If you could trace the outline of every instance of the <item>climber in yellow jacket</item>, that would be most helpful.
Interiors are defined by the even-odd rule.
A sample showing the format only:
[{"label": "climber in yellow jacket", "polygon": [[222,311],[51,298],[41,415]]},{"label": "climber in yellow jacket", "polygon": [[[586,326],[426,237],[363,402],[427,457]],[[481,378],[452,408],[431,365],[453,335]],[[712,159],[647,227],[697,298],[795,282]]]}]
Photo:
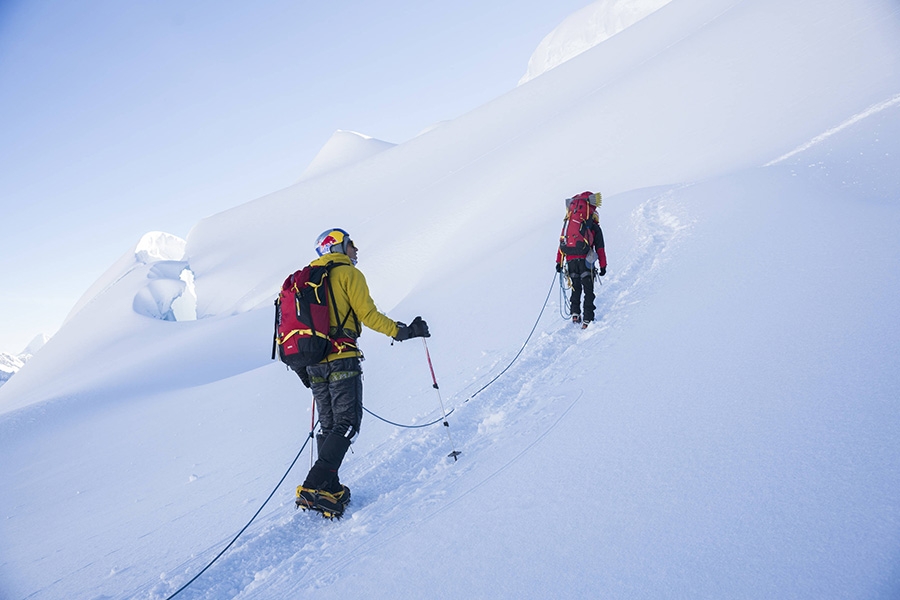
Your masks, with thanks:
[{"label": "climber in yellow jacket", "polygon": [[[337,311],[330,310],[331,338],[336,341],[343,339],[350,341],[343,345],[337,343],[334,351],[324,359],[328,362],[342,358],[362,356],[355,343],[361,332],[361,325],[393,338],[397,336],[399,328],[397,323],[379,311],[371,297],[365,276],[353,263],[358,249],[351,242],[348,249],[350,255],[333,251],[322,256],[312,262],[310,266],[324,266],[330,263],[337,267],[345,265],[350,268],[335,268],[330,271],[331,284]],[[342,330],[338,331],[341,321],[345,321]]]},{"label": "climber in yellow jacket", "polygon": [[408,325],[391,319],[379,311],[370,295],[365,276],[356,266],[358,250],[346,231],[336,228],[322,232],[316,243],[318,258],[310,264],[317,266],[334,265],[330,272],[333,305],[330,309],[330,337],[333,341],[332,352],[317,364],[295,370],[305,385],[312,390],[319,416],[320,432],[316,435],[318,457],[301,486],[297,487],[297,505],[321,511],[339,517],[350,498],[350,489],[340,483],[338,472],[348,448],[359,431],[362,415],[362,373],[360,363],[362,356],[357,344],[362,325],[400,341],[416,337],[430,337],[427,323],[418,316]]}]

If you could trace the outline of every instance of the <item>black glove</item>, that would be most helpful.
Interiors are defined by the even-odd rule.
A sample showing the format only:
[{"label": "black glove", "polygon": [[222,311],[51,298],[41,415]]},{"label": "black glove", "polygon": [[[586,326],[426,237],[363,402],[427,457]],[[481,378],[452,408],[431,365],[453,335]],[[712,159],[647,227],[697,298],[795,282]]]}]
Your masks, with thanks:
[{"label": "black glove", "polygon": [[430,337],[430,334],[427,323],[418,315],[409,326],[408,326],[401,322],[398,322],[398,333],[393,339],[397,341],[401,341],[417,337]]},{"label": "black glove", "polygon": [[307,371],[305,367],[299,367],[295,372],[297,373],[303,384],[306,388],[310,388],[311,386],[310,378]]},{"label": "black glove", "polygon": [[599,272],[599,276],[605,276],[606,272],[606,267],[600,267]]},{"label": "black glove", "polygon": [[561,273],[562,271],[562,265],[559,263],[557,263],[556,266],[556,271],[557,273]]}]

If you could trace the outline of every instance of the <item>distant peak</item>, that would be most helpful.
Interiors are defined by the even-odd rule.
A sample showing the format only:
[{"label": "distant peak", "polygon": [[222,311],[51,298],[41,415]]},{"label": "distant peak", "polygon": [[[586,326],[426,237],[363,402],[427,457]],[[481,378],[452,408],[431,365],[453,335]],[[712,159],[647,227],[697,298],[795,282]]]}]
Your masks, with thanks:
[{"label": "distant peak", "polygon": [[667,4],[672,0],[598,0],[573,13],[542,40],[530,58],[526,74],[519,80],[519,86],[617,34]]},{"label": "distant peak", "polygon": [[303,180],[345,167],[358,162],[364,160],[396,145],[353,131],[338,129],[321,149],[310,164],[302,174],[300,179]]},{"label": "distant peak", "polygon": [[20,356],[32,356],[38,352],[46,343],[51,338],[44,334],[37,334],[21,353]]}]

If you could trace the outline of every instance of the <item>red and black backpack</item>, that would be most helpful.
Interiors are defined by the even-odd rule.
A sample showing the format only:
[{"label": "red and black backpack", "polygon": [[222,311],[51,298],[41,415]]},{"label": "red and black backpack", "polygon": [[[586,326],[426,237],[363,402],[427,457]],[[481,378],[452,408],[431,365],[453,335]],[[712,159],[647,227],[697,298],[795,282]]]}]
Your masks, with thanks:
[{"label": "red and black backpack", "polygon": [[[330,308],[337,312],[330,281],[330,270],[337,266],[331,263],[323,266],[308,266],[286,277],[275,303],[275,333],[273,343],[272,360],[276,357],[276,346],[280,360],[291,368],[304,367],[319,363],[340,346],[355,345],[355,339],[343,337],[333,340],[330,334]],[[336,330],[341,333],[352,311],[350,310]]]},{"label": "red and black backpack", "polygon": [[586,192],[567,200],[568,207],[560,238],[560,251],[567,256],[586,256],[593,244],[593,232],[591,224],[595,208],[590,202],[591,192]]}]

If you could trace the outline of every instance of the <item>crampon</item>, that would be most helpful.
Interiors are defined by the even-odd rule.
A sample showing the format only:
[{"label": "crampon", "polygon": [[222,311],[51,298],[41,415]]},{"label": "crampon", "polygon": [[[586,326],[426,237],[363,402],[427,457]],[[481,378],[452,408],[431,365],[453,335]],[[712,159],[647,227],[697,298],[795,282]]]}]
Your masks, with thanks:
[{"label": "crampon", "polygon": [[[323,490],[317,490],[306,488],[301,485],[297,489],[297,496],[295,501],[297,508],[304,510],[312,510],[321,514],[324,518],[331,519],[340,519],[343,515],[346,504],[349,503],[349,490],[345,487],[340,493],[336,494],[330,493]],[[346,501],[343,500],[346,495]]]}]

